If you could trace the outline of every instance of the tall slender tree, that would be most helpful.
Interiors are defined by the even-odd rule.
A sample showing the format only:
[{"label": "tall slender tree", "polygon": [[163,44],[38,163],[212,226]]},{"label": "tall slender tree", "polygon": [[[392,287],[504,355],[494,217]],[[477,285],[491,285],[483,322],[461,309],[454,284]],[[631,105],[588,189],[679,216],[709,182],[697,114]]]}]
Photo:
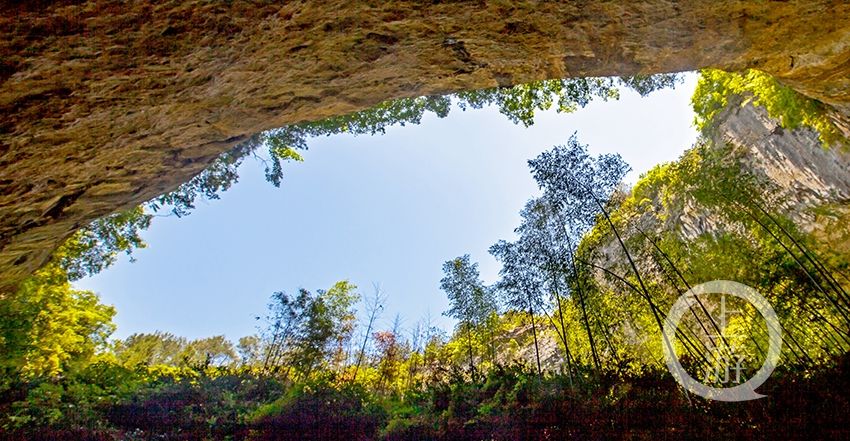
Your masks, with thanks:
[{"label": "tall slender tree", "polygon": [[578,143],[576,133],[569,138],[567,145],[557,146],[529,161],[532,174],[543,192],[543,197],[528,204],[523,214],[526,221],[519,231],[527,230],[527,235],[536,234],[540,241],[544,265],[552,275],[549,279],[553,292],[560,293],[562,287],[569,288],[577,295],[584,325],[591,349],[591,354],[597,369],[601,369],[601,363],[590,323],[587,294],[583,287],[581,276],[575,257],[577,247],[583,238],[593,227],[604,210],[603,202],[607,203],[629,169],[619,155],[604,154],[594,158],[587,151],[587,146]]},{"label": "tall slender tree", "polygon": [[447,294],[450,304],[450,309],[443,314],[456,319],[458,319],[458,331],[465,333],[466,337],[469,365],[473,381],[477,379],[474,358],[473,333],[482,326],[497,308],[496,300],[491,290],[481,281],[477,263],[472,263],[468,254],[443,263],[444,276],[441,280],[440,286]]},{"label": "tall slender tree", "polygon": [[364,358],[370,335],[373,327],[380,313],[383,309],[383,304],[386,300],[386,296],[382,291],[380,285],[376,283],[373,285],[374,289],[374,295],[369,298],[367,305],[368,322],[361,347],[358,353],[354,371],[352,378],[352,381],[356,380],[361,365]]},{"label": "tall slender tree", "polygon": [[536,363],[538,375],[542,375],[539,345],[535,314],[542,309],[544,277],[535,265],[530,261],[528,250],[523,248],[524,243],[521,238],[519,242],[512,242],[500,241],[490,248],[490,253],[502,263],[500,274],[501,278],[495,285],[496,290],[501,296],[505,305],[527,313],[530,320],[535,352]]}]

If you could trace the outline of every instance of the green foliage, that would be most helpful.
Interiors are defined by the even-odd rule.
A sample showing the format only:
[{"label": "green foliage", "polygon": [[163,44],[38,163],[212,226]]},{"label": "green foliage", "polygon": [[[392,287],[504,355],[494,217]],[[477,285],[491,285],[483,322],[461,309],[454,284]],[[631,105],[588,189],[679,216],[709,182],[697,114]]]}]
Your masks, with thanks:
[{"label": "green foliage", "polygon": [[[626,238],[627,245],[640,262],[639,268],[662,312],[689,286],[708,280],[735,280],[753,287],[766,296],[778,313],[788,342],[783,348],[784,363],[802,366],[818,365],[845,351],[848,346],[845,332],[848,307],[844,290],[816,257],[824,248],[810,235],[804,234],[792,221],[769,208],[778,206],[775,184],[749,174],[741,156],[727,146],[717,146],[705,141],[685,153],[678,161],[656,167],[645,175],[610,214],[619,231],[632,231]],[[643,360],[637,365],[647,365],[661,356],[658,332],[653,330],[647,314],[631,306],[625,293],[635,292],[635,280],[627,276],[627,267],[621,263],[607,267],[608,274],[596,271],[585,274],[585,281],[599,291],[592,302],[599,315],[629,326],[611,329],[610,337],[620,353]],[[752,339],[735,344],[751,365],[759,366],[768,341],[766,331],[752,315],[749,319],[739,317],[730,324],[730,330],[737,329]],[[599,222],[582,242],[579,253],[584,260],[595,260],[596,250],[615,240],[608,225]],[[706,314],[696,312],[689,316],[690,338],[707,343],[706,331],[712,325]],[[683,227],[683,222],[703,221],[710,225],[710,230],[693,237]],[[646,339],[622,338],[630,335],[644,335]],[[707,308],[716,308],[716,301],[707,300]],[[691,348],[691,357],[698,357],[700,352]],[[680,340],[680,351],[684,352],[685,344]],[[630,370],[636,364],[629,360]]]},{"label": "green foliage", "polygon": [[25,394],[25,399],[10,404],[6,420],[0,420],[0,427],[8,429],[29,427],[80,428],[93,432],[106,429],[108,425],[99,409],[105,402],[114,403],[118,400],[128,398],[138,391],[145,381],[144,376],[139,372],[127,369],[109,362],[98,361],[57,381],[37,381],[31,384]]},{"label": "green foliage", "polygon": [[121,251],[131,256],[133,249],[145,247],[139,232],[148,228],[153,217],[145,211],[159,212],[164,209],[179,217],[187,215],[194,209],[197,198],[216,199],[238,181],[238,169],[246,157],[254,155],[260,146],[268,147],[268,162],[264,161],[267,180],[278,187],[283,179],[283,163],[292,161],[299,162],[304,160],[298,151],[307,149],[307,138],[344,133],[357,135],[385,133],[386,128],[394,125],[419,124],[426,113],[430,112],[441,118],[447,116],[455,99],[461,109],[495,105],[513,122],[531,126],[536,111],[549,109],[557,100],[559,111],[570,112],[586,105],[595,97],[607,100],[618,96],[616,83],[633,88],[643,95],[660,88],[674,86],[678,79],[677,75],[656,75],[616,79],[608,78],[589,78],[541,81],[524,85],[459,93],[453,96],[430,96],[387,101],[365,110],[318,121],[301,123],[267,131],[250,137],[219,156],[203,171],[176,189],[153,199],[138,207],[102,218],[81,229],[61,246],[54,257],[65,270],[71,281],[95,274],[112,265]]},{"label": "green foliage", "polygon": [[17,291],[0,297],[0,346],[3,357],[0,363],[2,370],[0,390],[17,381],[38,378],[51,378],[86,365],[95,355],[98,350],[106,348],[106,340],[114,328],[111,320],[116,312],[112,307],[101,305],[96,293],[74,290],[68,282],[66,273],[56,264],[51,264],[41,270],[21,284]]},{"label": "green foliage", "polygon": [[[450,337],[426,323],[415,326],[408,340],[397,319],[391,330],[366,330],[372,342],[354,367],[358,288],[344,280],[325,290],[274,293],[264,333],[240,339],[236,349],[222,335],[192,341],[166,333],[137,334],[108,347],[113,309],[100,304],[95,294],[71,289],[68,280],[103,270],[121,253],[143,245],[139,233],[151,220],[141,207],[97,222],[65,243],[50,265],[0,301],[0,369],[0,436],[27,439],[512,439],[703,437],[717,435],[717,423],[730,423],[720,437],[752,439],[785,422],[800,430],[824,430],[818,434],[835,437],[847,407],[848,297],[827,267],[850,268],[845,255],[818,260],[822,245],[773,210],[773,186],[745,173],[739,157],[728,149],[703,142],[674,162],[651,169],[628,193],[617,188],[627,168],[617,155],[591,157],[574,136],[566,146],[559,146],[529,163],[543,194],[525,206],[515,242],[499,242],[491,251],[504,265],[495,287],[485,286],[468,254],[444,263],[441,286],[451,301],[447,314],[460,322]],[[690,283],[720,278],[739,280],[766,294],[780,316],[789,342],[783,350],[786,371],[777,372],[769,405],[730,408],[697,401],[689,405],[664,370],[655,312],[666,309]],[[168,206],[177,215],[187,214],[197,196],[214,197],[235,182],[238,163],[262,144],[271,149],[268,179],[279,185],[283,161],[299,161],[308,137],[339,133],[379,133],[392,124],[418,123],[427,111],[443,116],[450,110],[451,97],[423,97],[384,103],[364,112],[270,131],[231,151],[193,181],[147,206],[155,210]],[[513,122],[532,123],[534,111],[556,106],[568,112],[594,98],[613,99],[615,79],[562,80],[458,94],[462,108],[496,104]],[[767,77],[732,80],[706,72],[699,98],[705,125],[726,105],[730,93],[748,91],[787,113],[782,123],[807,125],[809,110]],[[767,338],[746,316],[730,320],[731,328],[752,332],[745,354],[756,362]],[[533,371],[529,349],[532,343],[563,349],[563,361],[541,360]],[[676,81],[670,76],[619,80],[643,94]],[[700,327],[690,321],[675,343],[699,367],[700,349],[687,346]],[[712,231],[693,237],[683,233],[680,220],[689,216],[712,220]],[[512,310],[499,315],[494,288]],[[834,408],[808,415],[825,401]],[[621,252],[636,262],[626,266]],[[473,382],[463,369],[469,363]]]},{"label": "green foliage", "polygon": [[471,262],[469,255],[464,255],[444,263],[443,268],[444,276],[441,280],[440,285],[441,289],[445,291],[449,298],[450,308],[445,314],[462,322],[463,326],[469,325],[473,327],[483,324],[492,312],[496,310],[497,306],[491,290],[481,281],[478,269],[478,264]]},{"label": "green foliage", "polygon": [[487,105],[493,105],[514,124],[522,124],[527,127],[533,124],[536,111],[548,110],[555,104],[558,112],[570,113],[584,107],[594,99],[606,100],[619,98],[618,84],[635,90],[643,96],[660,89],[674,86],[680,80],[676,74],[660,74],[656,75],[615,78],[578,78],[546,80],[508,87],[459,92],[455,96],[461,109],[472,108],[481,108]]},{"label": "green foliage", "polygon": [[250,415],[257,407],[272,400],[284,392],[281,384],[275,379],[258,375],[250,370],[240,369],[205,369],[195,371],[195,375],[187,378],[164,376],[148,381],[128,398],[122,399],[108,407],[104,413],[106,418],[113,426],[126,432],[137,433],[143,439],[158,437],[169,439],[225,439],[231,437],[243,437],[248,428]]},{"label": "green foliage", "polygon": [[131,367],[142,365],[165,365],[176,366],[180,364],[180,355],[187,343],[186,339],[167,333],[156,332],[152,334],[134,334],[121,341],[116,342],[114,352],[119,362],[126,366]]},{"label": "green foliage", "polygon": [[67,273],[67,278],[72,281],[100,272],[114,263],[119,253],[123,252],[130,256],[134,249],[146,247],[139,233],[150,225],[151,216],[145,213],[143,207],[138,207],[118,213],[97,220],[78,231],[61,246],[54,254],[54,258]]},{"label": "green foliage", "polygon": [[236,348],[240,358],[240,363],[243,365],[256,365],[262,362],[262,355],[261,340],[259,336],[253,335],[239,338]]},{"label": "green foliage", "polygon": [[704,69],[701,73],[696,89],[692,98],[692,104],[696,114],[695,125],[704,132],[711,128],[717,115],[726,108],[731,100],[740,101],[742,105],[750,101],[765,108],[771,117],[777,119],[785,129],[795,129],[802,126],[811,128],[818,132],[825,146],[846,141],[827,115],[823,104],[816,100],[807,97],[782,84],[772,76],[758,70],[749,70],[739,73],[731,73],[715,69]]},{"label": "green foliage", "polygon": [[662,74],[645,75],[639,74],[629,77],[619,77],[619,83],[633,90],[643,97],[648,95],[653,92],[667,88],[673,88],[682,81],[682,77],[674,73]]},{"label": "green foliage", "polygon": [[199,197],[210,199],[218,199],[220,193],[225,191],[238,181],[238,169],[245,157],[253,153],[263,142],[262,135],[255,135],[238,144],[228,151],[221,154],[203,171],[174,190],[151,200],[142,205],[156,213],[167,206],[173,215],[180,217],[190,214],[194,207],[195,200]]},{"label": "green foliage", "polygon": [[260,408],[250,416],[256,432],[256,439],[300,439],[309,440],[332,439],[375,439],[379,430],[387,421],[387,411],[372,399],[372,395],[357,384],[343,383],[338,385],[325,376],[297,385],[291,389],[286,396]]},{"label": "green foliage", "polygon": [[203,366],[218,366],[235,364],[238,359],[232,344],[222,336],[216,336],[189,341],[184,338],[175,336],[169,333],[156,332],[152,334],[134,334],[122,341],[115,342],[114,352],[119,362],[128,367],[163,365],[180,367]]},{"label": "green foliage", "polygon": [[317,369],[328,368],[340,362],[345,345],[350,341],[356,316],[353,306],[359,299],[356,286],[347,281],[340,281],[328,290],[319,290],[314,294],[302,289],[296,297],[291,297],[282,292],[275,293],[269,306],[270,314],[267,319],[269,323],[262,351],[264,353],[263,366],[265,370],[278,372],[283,369],[290,378],[309,378]]},{"label": "green foliage", "polygon": [[614,78],[581,78],[579,79],[546,80],[505,88],[498,88],[461,92],[457,94],[458,104],[461,109],[471,108],[478,109],[490,105],[496,106],[502,114],[515,124],[522,124],[526,127],[532,125],[536,111],[546,110],[557,104],[556,111],[561,112],[572,112],[587,105],[593,98],[599,98],[606,101],[610,99],[617,99],[619,95]]},{"label": "green foliage", "polygon": [[[465,343],[472,381],[476,381],[475,355],[476,351],[473,334],[487,330],[488,319],[497,312],[498,306],[492,289],[484,285],[480,278],[477,263],[472,263],[468,254],[443,263],[444,276],[440,282],[440,287],[448,296],[450,307],[444,314],[458,320],[458,329],[465,333]],[[492,346],[492,335],[488,343]]]}]

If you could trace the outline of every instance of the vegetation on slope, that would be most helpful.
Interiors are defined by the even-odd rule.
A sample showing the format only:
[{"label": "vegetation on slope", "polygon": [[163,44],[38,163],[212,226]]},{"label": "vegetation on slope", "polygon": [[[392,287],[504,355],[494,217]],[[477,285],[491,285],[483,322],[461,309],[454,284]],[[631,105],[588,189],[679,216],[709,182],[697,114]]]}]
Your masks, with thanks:
[{"label": "vegetation on slope", "polygon": [[829,145],[847,142],[828,116],[824,105],[818,101],[807,97],[782,84],[769,74],[756,70],[749,70],[742,72],[727,72],[715,69],[704,69],[702,73],[692,100],[692,104],[696,114],[695,125],[703,131],[709,130],[714,123],[714,118],[727,107],[730,98],[743,104],[751,100],[756,105],[764,107],[772,118],[777,119],[784,128],[791,130],[801,127],[807,127],[817,131],[824,145]]}]

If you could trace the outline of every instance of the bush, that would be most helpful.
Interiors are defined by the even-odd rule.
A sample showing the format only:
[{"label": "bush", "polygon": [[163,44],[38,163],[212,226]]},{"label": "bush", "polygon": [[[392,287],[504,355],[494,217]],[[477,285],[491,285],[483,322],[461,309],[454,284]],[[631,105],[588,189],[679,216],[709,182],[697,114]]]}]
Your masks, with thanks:
[{"label": "bush", "polygon": [[344,384],[336,385],[327,381],[317,381],[296,387],[291,394],[275,403],[265,407],[255,414],[255,420],[251,425],[250,440],[285,440],[298,439],[303,441],[337,439],[352,441],[376,439],[378,432],[386,423],[388,416],[384,408],[371,401],[369,393],[359,385]]}]

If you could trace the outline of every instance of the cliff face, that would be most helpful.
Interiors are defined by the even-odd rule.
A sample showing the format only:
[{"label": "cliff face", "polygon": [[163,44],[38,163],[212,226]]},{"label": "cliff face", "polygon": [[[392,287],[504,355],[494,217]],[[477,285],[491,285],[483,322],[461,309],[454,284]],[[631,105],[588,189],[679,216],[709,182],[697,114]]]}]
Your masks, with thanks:
[{"label": "cliff face", "polygon": [[[785,130],[760,107],[749,104],[742,106],[733,104],[716,117],[711,135],[713,148],[731,147],[732,152],[758,181],[770,183],[775,194],[770,198],[776,205],[767,208],[787,216],[804,232],[815,234],[818,240],[829,244],[831,251],[838,253],[850,253],[850,157],[850,151],[840,148],[824,148],[816,132],[808,129]],[[651,236],[672,231],[685,240],[692,240],[703,234],[717,232],[729,226],[714,208],[702,205],[689,195],[675,194],[662,204],[662,193],[656,193],[655,199],[649,202],[653,208],[630,220],[626,235],[639,233],[635,225]],[[608,237],[599,248],[600,252],[596,256],[598,265],[609,268],[615,266],[629,270],[622,249],[613,237]],[[656,271],[652,264],[648,263],[643,268],[648,274]],[[622,287],[612,286],[617,292]]]},{"label": "cliff face", "polygon": [[743,107],[733,107],[720,117],[715,142],[724,142],[733,146],[733,150],[741,152],[752,173],[765,178],[777,186],[782,206],[777,208],[787,214],[806,230],[811,231],[818,226],[810,209],[824,204],[850,209],[850,151],[840,148],[825,148],[820,142],[816,133],[810,130],[804,129],[790,131],[782,129],[778,122],[770,118],[763,108],[747,105]]},{"label": "cliff face", "polygon": [[[752,174],[775,185],[778,192],[775,199],[779,205],[772,208],[788,216],[805,231],[812,232],[830,220],[816,215],[816,207],[831,206],[836,212],[832,218],[841,218],[840,213],[850,212],[850,151],[840,148],[825,148],[821,143],[816,132],[806,129],[784,130],[777,121],[769,117],[763,108],[748,104],[742,107],[734,104],[718,117],[713,142],[717,145],[730,145]],[[714,228],[712,217],[699,208],[692,205],[678,220],[683,237],[693,238]]]},{"label": "cliff face", "polygon": [[215,156],[251,134],[269,128],[351,112],[387,99],[528,82],[544,78],[665,72],[712,66],[729,69],[760,68],[777,76],[791,86],[832,106],[838,121],[850,121],[850,3],[839,1],[782,2],[637,0],[633,1],[517,2],[393,2],[299,1],[276,7],[265,2],[176,0],[156,3],[95,0],[89,1],[19,2],[0,7],[0,113],[0,288],[11,286],[42,264],[59,242],[92,219],[134,205],[172,189],[203,169]]},{"label": "cliff face", "polygon": [[[788,216],[805,232],[814,234],[820,243],[826,245],[831,254],[850,256],[850,151],[823,147],[816,132],[807,129],[785,130],[760,107],[733,104],[716,117],[711,140],[715,147],[728,145],[749,171],[759,179],[773,183],[780,206],[769,207]],[[656,187],[655,198],[647,202],[652,208],[638,210],[641,214],[627,218],[626,225],[620,224],[620,233],[625,241],[633,244],[632,239],[638,239],[645,244],[641,231],[650,237],[672,232],[684,240],[691,240],[707,233],[716,233],[729,226],[715,209],[700,204],[687,194],[670,194]],[[630,252],[656,300],[665,308],[681,293],[674,291],[651,258],[630,244]],[[605,268],[616,274],[632,276],[633,272],[618,241],[610,233],[597,243],[591,256],[594,265]],[[624,337],[624,341],[633,345],[634,354],[639,354],[641,345],[659,342],[655,328],[639,330],[630,321],[623,321],[614,331]],[[547,327],[548,334],[541,338],[541,357],[547,370],[557,370],[563,357],[563,348]],[[603,270],[595,269],[594,279],[608,296],[636,297],[621,282],[607,276]],[[533,366],[534,354],[533,346],[527,346],[510,354]],[[513,337],[529,339],[530,328],[519,328],[512,333]],[[608,351],[603,343],[598,343],[603,351]],[[706,281],[690,279],[691,284]],[[817,210],[818,207],[829,207],[829,210]],[[688,276],[687,268],[680,269]]]}]

